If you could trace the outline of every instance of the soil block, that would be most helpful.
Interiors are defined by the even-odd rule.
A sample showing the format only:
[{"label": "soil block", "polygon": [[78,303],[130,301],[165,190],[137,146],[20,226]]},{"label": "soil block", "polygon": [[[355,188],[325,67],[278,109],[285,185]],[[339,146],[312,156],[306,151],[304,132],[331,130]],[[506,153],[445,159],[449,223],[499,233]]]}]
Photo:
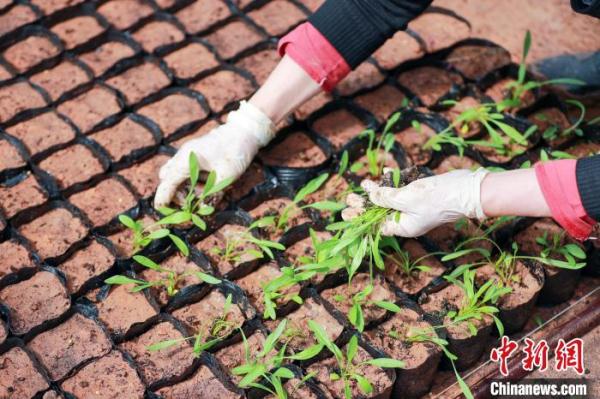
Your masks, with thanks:
[{"label": "soil block", "polygon": [[425,124],[420,124],[418,130],[411,126],[410,126],[399,132],[394,133],[396,140],[403,148],[410,159],[413,165],[425,165],[431,161],[433,153],[432,150],[423,149],[423,147],[428,140],[437,133],[432,128]]},{"label": "soil block", "polygon": [[0,345],[2,345],[8,336],[9,334],[8,328],[5,323],[5,322],[0,319]]},{"label": "soil block", "polygon": [[380,47],[373,55],[379,65],[386,70],[391,70],[398,66],[402,63],[410,60],[420,58],[424,52],[420,44],[415,38],[405,31],[398,31]]},{"label": "soil block", "polygon": [[70,306],[70,299],[63,284],[56,275],[50,272],[44,271],[40,271],[29,279],[13,285],[8,286],[0,291],[0,301],[8,307],[10,318],[10,327],[14,334],[19,335],[25,334],[33,328],[49,320],[56,318],[64,313]]},{"label": "soil block", "polygon": [[[197,335],[199,334],[206,338],[210,337],[210,332],[213,327],[213,323],[224,316],[223,311],[226,301],[226,297],[219,290],[213,289],[208,295],[198,302],[183,307],[172,312],[173,316],[180,320],[186,327],[190,334]],[[231,326],[219,334],[221,338],[225,338],[244,323],[245,319],[244,315],[238,305],[233,303],[230,308],[225,320],[231,323]]]},{"label": "soil block", "polygon": [[[173,142],[171,144],[174,148],[178,149],[189,140],[201,137],[207,134],[220,125],[219,121],[213,120],[209,120],[204,123],[198,128],[187,134],[180,139]],[[240,178],[234,184],[244,179]]]},{"label": "soil block", "polygon": [[294,132],[286,137],[281,141],[270,147],[262,151],[259,156],[263,163],[273,166],[280,166],[298,168],[304,168],[317,166],[328,160],[325,152],[312,140],[305,134],[301,132]]},{"label": "soil block", "polygon": [[129,104],[135,104],[149,95],[156,92],[170,84],[170,78],[155,64],[151,62],[145,62],[142,64],[131,68],[121,74],[106,80],[108,84],[121,92],[124,96]]},{"label": "soil block", "polygon": [[30,2],[38,7],[42,11],[44,15],[48,15],[52,14],[57,11],[65,9],[65,8],[74,6],[83,2],[85,0],[31,0]]},{"label": "soil block", "polygon": [[[378,149],[377,154],[378,164],[381,164],[383,159],[383,168],[402,169],[398,163],[394,153],[392,152],[386,152],[382,149]],[[360,169],[354,172],[356,175],[363,179],[372,177],[369,170],[369,162],[366,154],[358,158],[354,163],[363,165]]]},{"label": "soil block", "polygon": [[[370,277],[368,273],[359,273],[354,276],[350,285],[346,283],[339,286],[322,291],[320,295],[331,304],[346,318],[353,304],[352,300],[354,296],[363,290],[370,284]],[[382,301],[395,302],[396,298],[392,291],[381,275],[375,275],[372,283],[374,287],[372,293],[367,297],[367,301]],[[373,304],[364,304],[362,307],[364,322],[365,326],[382,319],[387,314],[386,310]]]},{"label": "soil block", "polygon": [[281,59],[277,50],[273,48],[263,50],[259,51],[242,59],[236,63],[236,67],[246,70],[252,74],[259,85],[263,85],[272,71],[273,71]]},{"label": "soil block", "polygon": [[[105,73],[110,68],[120,61],[135,55],[135,50],[130,46],[120,41],[110,41],[103,44],[95,49],[80,56],[80,59],[91,68],[96,77]],[[113,3],[126,3],[123,1],[116,1]]]},{"label": "soil block", "polygon": [[156,144],[155,138],[150,130],[141,124],[136,122],[132,118],[126,117],[115,125],[88,136],[102,146],[107,151],[113,162],[121,162],[131,155],[138,151]]},{"label": "soil block", "polygon": [[[475,97],[467,96],[460,99],[457,103],[447,110],[441,113],[451,122],[455,122],[460,115],[464,112],[471,109],[479,107],[481,104]],[[467,132],[460,130],[462,126],[458,126],[456,130],[461,137],[467,138],[471,138],[475,136],[481,132],[482,126],[477,122],[473,122],[468,124],[468,128]]]},{"label": "soil block", "polygon": [[201,32],[230,16],[231,12],[226,3],[220,0],[206,0],[195,2],[179,11],[175,15],[185,27],[187,32],[191,34],[195,34]]},{"label": "soil block", "polygon": [[261,35],[246,23],[240,20],[236,20],[215,31],[206,37],[206,41],[214,47],[221,58],[228,60],[259,43],[262,39]]},{"label": "soil block", "polygon": [[511,63],[511,56],[509,52],[502,47],[490,45],[465,45],[454,48],[446,57],[446,62],[450,64],[464,76],[469,79],[473,80],[477,80],[481,79],[489,73],[499,68]]},{"label": "soil block", "polygon": [[61,385],[64,391],[80,398],[93,399],[115,399],[119,398],[138,399],[144,398],[144,388],[134,368],[125,360],[120,352],[115,350],[99,359],[95,360],[84,367],[73,376],[64,381]]},{"label": "soil block", "polygon": [[[573,294],[580,276],[581,270],[572,270],[543,265],[545,280],[543,287],[540,293],[540,301],[544,303],[556,304],[561,303],[569,299]],[[552,243],[553,238],[555,234],[561,236],[560,243],[561,246],[568,244],[576,244],[576,241],[570,238],[563,229],[551,219],[545,218],[536,221],[522,231],[515,235],[514,239],[517,243],[521,251],[531,256],[538,256],[545,249],[535,241],[538,238],[542,238],[546,232],[548,241]],[[564,261],[564,258],[551,253],[550,258]]]},{"label": "soil block", "polygon": [[385,121],[395,111],[399,109],[406,97],[403,92],[391,85],[385,84],[377,89],[362,95],[355,98],[355,101],[358,105],[367,110],[376,117],[379,122]]},{"label": "soil block", "polygon": [[53,26],[50,30],[60,38],[65,48],[69,50],[74,48],[98,36],[105,30],[93,16],[80,16],[65,21]]},{"label": "soil block", "polygon": [[99,86],[95,87],[73,99],[60,104],[57,109],[61,113],[65,115],[83,132],[87,132],[106,118],[117,113],[121,110],[121,105],[115,94],[105,87]]},{"label": "soil block", "polygon": [[416,32],[423,41],[426,49],[431,53],[451,46],[460,41],[468,38],[471,33],[471,28],[467,22],[453,16],[438,12],[425,12],[417,17],[411,22],[409,27],[412,31]]},{"label": "soil block", "polygon": [[216,113],[222,112],[228,104],[241,100],[249,96],[254,90],[252,83],[247,79],[241,75],[232,71],[227,70],[223,70],[207,77],[199,81],[191,86],[192,89],[197,91],[204,95],[211,109]]},{"label": "soil block", "polygon": [[[485,232],[473,222],[467,219],[462,219],[454,223],[447,223],[436,228],[427,233],[426,237],[433,241],[442,251],[447,252],[454,251],[459,244],[469,238],[482,237]],[[473,263],[482,259],[481,255],[477,253],[472,253],[461,257],[453,262],[460,264]],[[490,251],[493,249],[492,244],[488,241],[478,240],[470,243],[464,246],[465,249],[470,248],[480,248]]]},{"label": "soil block", "polygon": [[[313,244],[312,237],[309,236],[297,242],[290,246],[284,251],[284,255],[288,263],[292,265],[298,266],[302,264],[302,258],[312,258],[315,254],[315,250]],[[327,240],[332,237],[331,233],[324,231],[315,231],[318,242],[322,242]]]},{"label": "soil block", "polygon": [[162,388],[156,392],[165,399],[179,399],[195,397],[201,398],[222,399],[239,399],[241,395],[230,392],[216,376],[212,372],[208,367],[203,365],[198,368],[190,378],[174,385]]},{"label": "soil block", "polygon": [[463,370],[469,368],[479,360],[491,338],[491,334],[493,326],[493,321],[491,317],[486,315],[480,320],[474,319],[470,319],[477,330],[477,334],[472,336],[465,322],[457,324],[453,324],[451,320],[444,315],[451,310],[458,310],[462,305],[465,297],[462,288],[451,284],[443,289],[434,293],[426,295],[420,298],[420,304],[424,311],[439,316],[447,327],[447,332],[448,350],[459,358],[455,362],[457,370]]},{"label": "soil block", "polygon": [[182,334],[169,322],[162,322],[133,340],[122,343],[119,347],[123,350],[130,354],[137,365],[143,380],[147,384],[151,385],[163,381],[167,381],[183,375],[192,366],[194,359],[193,351],[191,346],[185,344],[173,346],[163,350],[153,351],[149,351],[147,347],[154,344],[168,340],[183,338]]},{"label": "soil block", "polygon": [[172,23],[160,20],[148,23],[138,30],[131,36],[139,43],[146,52],[151,53],[162,46],[169,45],[182,41],[185,37],[185,34]]},{"label": "soil block", "polygon": [[136,200],[133,196],[122,183],[115,179],[111,178],[103,181],[91,188],[73,195],[69,198],[70,202],[79,208],[87,215],[94,227],[102,226],[106,224],[119,214],[124,212],[136,205]]},{"label": "soil block", "polygon": [[[130,258],[133,254],[133,245],[134,236],[133,232],[129,229],[125,229],[106,237],[111,241],[115,248],[117,255],[121,258]],[[157,218],[153,218],[147,215],[145,215],[136,220],[144,226],[148,226],[152,224],[158,220]]]},{"label": "soil block", "polygon": [[[214,354],[217,359],[227,370],[231,370],[245,363],[245,351],[244,342],[241,341],[222,349]],[[257,330],[250,335],[246,333],[246,337],[249,348],[250,355],[259,353],[263,348],[266,337],[261,331]],[[241,381],[242,377],[230,373],[230,376],[236,385]]]},{"label": "soil block", "polygon": [[[44,113],[6,129],[8,133],[22,141],[29,152],[32,156],[56,146],[69,142],[75,138],[75,132],[72,127],[53,111]],[[79,171],[84,173],[84,170]]]},{"label": "soil block", "polygon": [[0,356],[0,387],[0,397],[5,398],[30,398],[50,387],[43,376],[36,368],[29,355],[22,348],[16,347]]},{"label": "soil block", "polygon": [[306,15],[298,8],[291,3],[285,0],[276,0],[268,3],[264,6],[247,14],[251,19],[264,29],[271,36],[280,36],[302,21],[306,19]]},{"label": "soil block", "polygon": [[50,98],[54,101],[58,100],[62,95],[89,81],[90,77],[82,67],[71,61],[63,61],[62,63],[51,69],[42,71],[30,78],[31,82],[36,84],[44,89],[49,94]]},{"label": "soil block", "polygon": [[337,87],[337,91],[344,96],[350,96],[360,91],[370,89],[380,84],[385,78],[385,77],[374,64],[368,61],[363,61],[358,67],[348,74],[348,75]]},{"label": "soil block", "polygon": [[[287,198],[275,198],[266,201],[248,211],[252,218],[256,220],[268,216],[280,215],[281,213],[292,201]],[[310,220],[298,206],[294,205],[289,213],[289,218],[287,224],[287,228],[283,227],[287,232],[292,228],[310,222]],[[276,241],[286,231],[279,231],[274,227],[268,227],[266,230],[270,240]]]},{"label": "soil block", "polygon": [[[265,309],[264,300],[264,294],[262,286],[275,279],[281,276],[282,274],[275,261],[271,261],[246,276],[235,281],[237,285],[241,287],[247,295],[248,299],[258,313],[262,315]],[[284,298],[289,297],[294,295],[298,295],[300,291],[300,287],[295,285],[283,291],[284,296],[276,299],[276,303],[278,307],[284,306],[287,302]]]},{"label": "soil block", "polygon": [[317,95],[314,96],[296,109],[294,115],[298,120],[303,120],[318,110],[324,107],[333,100],[333,96],[331,94],[324,91],[320,91]]},{"label": "soil block", "polygon": [[132,286],[115,286],[108,294],[105,298],[101,298],[96,305],[98,309],[98,319],[106,325],[109,332],[114,335],[121,335],[125,334],[135,325],[146,321],[157,313],[145,297],[143,293],[134,293],[130,292]]},{"label": "soil block", "polygon": [[210,70],[219,66],[218,62],[215,57],[205,45],[196,42],[192,42],[185,46],[163,57],[168,66],[173,72],[176,77],[180,79],[189,79],[194,77],[203,72]]},{"label": "soil block", "polygon": [[[207,256],[213,266],[218,270],[221,275],[225,275],[245,263],[257,260],[256,255],[246,252],[259,250],[257,246],[244,240],[243,236],[247,231],[247,227],[230,224],[226,224],[212,234],[195,245],[195,246]],[[234,247],[230,250],[238,254],[232,254],[233,258],[228,259],[224,256],[228,245]]]},{"label": "soil block", "polygon": [[0,122],[5,122],[24,111],[36,108],[40,108],[45,106],[46,102],[42,95],[29,84],[23,81],[19,81],[7,86],[0,87]]},{"label": "soil block", "polygon": [[430,324],[426,321],[415,311],[408,308],[402,308],[401,312],[394,314],[390,319],[373,330],[364,333],[373,345],[385,351],[391,358],[403,361],[406,365],[397,371],[397,376],[392,397],[397,398],[419,398],[429,391],[439,364],[442,354],[440,347],[430,341],[420,342],[412,342],[408,339],[411,335],[423,333],[437,335]]},{"label": "soil block", "polygon": [[[385,399],[390,398],[394,383],[393,375],[378,367],[369,365],[358,365],[361,363],[367,361],[372,358],[366,350],[359,346],[352,363],[356,366],[355,371],[365,377],[373,385],[373,391],[369,396],[364,396],[360,390],[357,383],[353,380],[350,383],[352,398],[368,398]],[[339,372],[338,364],[334,356],[313,364],[307,368],[307,373],[317,373],[313,378],[318,382],[320,387],[332,397],[336,399],[340,399],[344,398],[344,382],[340,379],[333,381],[329,378],[332,372]],[[340,349],[345,354],[348,348],[344,347]]]},{"label": "soil block", "polygon": [[53,57],[59,54],[61,50],[50,39],[45,36],[37,35],[32,35],[18,42],[13,45],[3,52],[5,60],[9,62],[18,72],[22,73],[28,70],[34,66],[45,60]]},{"label": "soil block", "polygon": [[[504,326],[505,333],[510,334],[521,330],[529,318],[541,289],[544,284],[543,269],[539,267],[539,275],[535,274],[535,270],[530,270],[526,265],[518,260],[515,267],[515,275],[518,280],[510,284],[512,291],[499,299],[497,306],[500,311],[498,315]],[[499,277],[495,272],[494,265],[485,265],[478,268],[476,274],[476,279],[480,285],[490,280],[500,281]]]},{"label": "soil block", "polygon": [[[173,271],[179,275],[188,272],[192,273],[205,271],[193,262],[177,252],[177,253],[160,262],[161,267]],[[150,291],[159,305],[164,306],[168,303],[170,298],[164,286],[160,285],[161,286],[152,287]],[[139,277],[147,281],[159,281],[167,277],[167,273],[162,273],[152,269],[145,268],[139,273]],[[200,284],[203,282],[199,278],[193,275],[189,275],[181,278],[176,286],[177,293],[178,292],[189,286]]]},{"label": "soil block", "polygon": [[[26,224],[19,227],[19,232],[31,243],[34,250],[38,253],[41,258],[51,258],[59,256],[65,253],[69,247],[87,235],[87,229],[79,218],[74,217],[66,208],[54,208],[36,219]],[[60,240],[55,239],[60,236]]]},{"label": "soil block", "polygon": [[17,242],[12,240],[11,240],[0,243],[0,281],[13,273],[18,273],[26,269],[30,269],[35,267],[34,261],[26,248]]},{"label": "soil block", "polygon": [[148,198],[152,196],[156,190],[159,182],[158,173],[160,168],[167,162],[170,157],[167,155],[160,153],[138,164],[136,164],[126,169],[119,171],[119,174],[130,182],[137,192],[138,195],[143,198]]},{"label": "soil block", "polygon": [[111,351],[111,343],[105,333],[94,321],[76,313],[72,317],[58,326],[35,337],[27,346],[36,356],[47,370],[50,377],[54,381],[62,379],[72,370],[79,365],[90,359],[103,356]]},{"label": "soil block", "polygon": [[[351,188],[347,181],[343,177],[338,174],[332,174],[319,190],[307,196],[303,201],[307,204],[312,204],[316,202],[327,201],[332,201],[342,203],[344,203],[345,199]],[[329,218],[333,214],[329,211],[318,211],[323,218]]]},{"label": "soil block", "polygon": [[5,217],[10,218],[21,211],[44,203],[49,196],[31,173],[27,173],[12,179],[6,183],[0,184],[0,208],[3,210]]},{"label": "soil block", "polygon": [[247,195],[256,187],[266,182],[265,172],[260,164],[253,162],[245,171],[240,178],[235,181],[225,193],[225,197],[234,203],[238,201]]},{"label": "soil block", "polygon": [[480,164],[468,157],[464,156],[461,157],[457,155],[450,155],[442,160],[439,165],[432,170],[437,174],[441,174],[450,171],[458,169],[468,169],[475,170],[481,166]]},{"label": "soil block", "polygon": [[[504,78],[499,80],[492,85],[486,89],[485,94],[497,103],[503,100],[511,97],[511,90],[506,88],[506,86],[517,81],[512,78]],[[527,91],[520,97],[521,105],[519,108],[524,108],[529,106],[533,104],[536,100],[535,95],[532,91]]]},{"label": "soil block", "polygon": [[[332,315],[330,315],[323,305],[309,297],[300,308],[289,314],[284,317],[288,320],[287,329],[285,334],[289,347],[292,352],[297,352],[302,350],[317,343],[308,326],[308,320],[316,320],[326,333],[330,340],[335,341],[341,334],[344,328]],[[269,320],[264,323],[271,331],[275,330],[280,321],[278,320]]]},{"label": "soil block", "polygon": [[44,170],[55,178],[59,188],[64,189],[78,183],[83,183],[91,178],[104,172],[105,168],[101,162],[89,148],[81,144],[75,144],[52,154],[39,163],[39,167]]},{"label": "soil block", "polygon": [[0,140],[0,153],[3,155],[0,158],[0,172],[11,169],[16,169],[25,166],[26,164],[18,150],[11,143],[6,140]]},{"label": "soil block", "polygon": [[36,14],[31,7],[22,4],[17,4],[9,10],[7,12],[0,16],[0,36],[3,36],[8,33],[20,27],[30,23],[34,21],[38,18]]},{"label": "soil block", "polygon": [[141,19],[151,15],[154,11],[148,3],[140,0],[113,0],[108,2],[107,2],[98,7],[98,12],[110,23],[119,30],[124,30],[132,26]]},{"label": "soil block", "polygon": [[[418,262],[417,266],[424,266],[429,268],[429,270],[417,271],[410,275],[405,275],[401,265],[405,262],[402,258],[392,253],[384,258],[385,266],[385,277],[399,288],[403,292],[410,295],[418,294],[421,290],[430,284],[435,279],[442,275],[446,269],[440,261],[433,256],[429,256]],[[428,253],[419,242],[413,239],[409,239],[402,244],[402,248],[408,256],[411,263],[427,255]]]},{"label": "soil block", "polygon": [[420,67],[401,73],[398,78],[398,82],[403,86],[407,88],[419,98],[425,106],[429,107],[434,105],[441,99],[454,90],[458,85],[462,84],[462,80],[460,76],[456,74],[448,72],[440,68],[428,66]]},{"label": "soil block", "polygon": [[67,260],[57,267],[65,274],[67,290],[71,294],[75,294],[88,282],[108,271],[112,267],[115,262],[115,258],[107,248],[96,241],[92,241],[90,245],[85,248],[78,251]]},{"label": "soil block", "polygon": [[365,130],[366,126],[363,122],[346,110],[342,109],[330,113],[316,120],[312,125],[313,130],[327,138],[332,144],[336,150],[340,150],[349,140],[355,137]]},{"label": "soil block", "polygon": [[[570,148],[565,150],[568,153],[576,157],[576,158],[580,158],[595,155],[600,153],[600,144],[591,142],[582,142]],[[1,147],[1,141],[0,144]]]},{"label": "soil block", "polygon": [[168,137],[174,133],[180,128],[187,125],[204,119],[207,115],[207,113],[198,100],[188,95],[180,93],[174,93],[160,100],[145,106],[136,112],[149,118],[158,124],[164,136]]}]

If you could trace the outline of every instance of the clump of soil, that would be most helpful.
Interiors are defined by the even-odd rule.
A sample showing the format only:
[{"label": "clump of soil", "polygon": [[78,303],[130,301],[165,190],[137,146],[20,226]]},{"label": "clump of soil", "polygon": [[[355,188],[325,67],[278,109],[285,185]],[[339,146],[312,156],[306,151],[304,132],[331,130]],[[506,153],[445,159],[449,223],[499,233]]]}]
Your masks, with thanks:
[{"label": "clump of soil", "polygon": [[28,398],[33,397],[38,393],[46,390],[49,386],[45,379],[36,369],[29,355],[22,348],[16,347],[0,356],[0,397],[7,398]]},{"label": "clump of soil", "polygon": [[79,251],[66,261],[57,267],[65,274],[67,282],[67,290],[72,294],[80,290],[83,285],[89,280],[109,270],[113,265],[115,261],[114,257],[106,247],[93,240],[89,246]]},{"label": "clump of soil", "polygon": [[189,398],[193,397],[206,398],[231,399],[236,399],[240,397],[227,389],[223,384],[211,371],[208,367],[203,365],[188,379],[167,387],[162,388],[156,392],[166,399]]},{"label": "clump of soil", "polygon": [[13,273],[17,273],[24,269],[35,267],[34,262],[31,256],[28,252],[26,248],[15,241],[10,240],[0,243],[0,279]]},{"label": "clump of soil", "polygon": [[400,143],[403,149],[404,149],[414,165],[425,165],[432,159],[432,150],[423,149],[423,147],[428,140],[437,133],[432,128],[425,124],[421,124],[418,130],[411,126],[399,132],[395,133],[396,141]]},{"label": "clump of soil", "polygon": [[295,167],[302,168],[316,166],[322,164],[327,158],[322,149],[306,135],[301,132],[296,132],[287,136],[283,141],[264,151],[260,154],[260,158],[265,164],[274,166]]},{"label": "clump of soil", "polygon": [[454,86],[462,83],[460,76],[454,73],[451,73],[439,68],[426,66],[414,69],[401,73],[398,79],[400,84],[407,88],[418,97],[427,108],[435,104],[444,96],[449,93]]},{"label": "clump of soil", "polygon": [[142,292],[134,293],[130,292],[131,287],[122,285],[112,288],[107,297],[99,301],[96,305],[98,309],[98,319],[104,323],[111,334],[118,335],[125,334],[130,328],[139,323],[143,323],[158,312],[150,305]]}]

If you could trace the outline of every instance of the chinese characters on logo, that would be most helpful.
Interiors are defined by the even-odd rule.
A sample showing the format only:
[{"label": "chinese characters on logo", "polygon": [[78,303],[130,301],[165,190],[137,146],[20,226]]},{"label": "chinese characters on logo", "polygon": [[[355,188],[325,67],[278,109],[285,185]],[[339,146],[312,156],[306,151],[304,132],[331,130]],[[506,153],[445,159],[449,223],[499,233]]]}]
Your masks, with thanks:
[{"label": "chinese characters on logo", "polygon": [[[562,339],[559,340],[554,351],[554,367],[556,371],[564,371],[571,369],[575,371],[580,375],[584,374],[583,356],[583,342],[579,337],[566,342]],[[521,365],[524,370],[531,371],[535,368],[542,372],[546,371],[548,367],[549,347],[548,343],[544,339],[536,344],[533,340],[526,338],[524,340],[525,347],[521,349],[525,356],[521,362]],[[508,336],[502,336],[500,347],[492,349],[490,356],[490,360],[499,363],[499,367],[500,371],[503,376],[508,376],[509,372],[508,367],[508,360],[519,348],[519,343],[510,339]]]}]

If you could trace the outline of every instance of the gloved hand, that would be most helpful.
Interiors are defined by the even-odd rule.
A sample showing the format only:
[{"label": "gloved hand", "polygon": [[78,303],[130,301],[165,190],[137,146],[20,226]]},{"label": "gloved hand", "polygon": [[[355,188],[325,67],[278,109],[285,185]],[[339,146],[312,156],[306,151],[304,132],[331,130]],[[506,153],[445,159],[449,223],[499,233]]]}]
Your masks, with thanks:
[{"label": "gloved hand", "polygon": [[200,169],[206,171],[215,171],[217,176],[217,182],[230,177],[236,179],[245,171],[260,148],[268,144],[273,137],[275,130],[274,124],[262,111],[250,103],[242,101],[238,110],[229,113],[225,124],[221,125],[202,137],[188,141],[179,150],[159,171],[160,182],[154,200],[155,207],[159,208],[168,205],[180,184],[189,178],[189,152],[194,152],[198,159]]},{"label": "gloved hand", "polygon": [[486,217],[482,208],[481,197],[481,183],[489,171],[482,168],[474,172],[469,170],[456,170],[444,174],[417,180],[401,188],[382,187],[369,180],[365,180],[360,184],[368,194],[370,201],[376,205],[401,211],[399,222],[391,219],[383,223],[381,230],[382,235],[395,235],[405,237],[417,237],[442,224],[456,221],[464,217],[475,218],[482,220]]}]

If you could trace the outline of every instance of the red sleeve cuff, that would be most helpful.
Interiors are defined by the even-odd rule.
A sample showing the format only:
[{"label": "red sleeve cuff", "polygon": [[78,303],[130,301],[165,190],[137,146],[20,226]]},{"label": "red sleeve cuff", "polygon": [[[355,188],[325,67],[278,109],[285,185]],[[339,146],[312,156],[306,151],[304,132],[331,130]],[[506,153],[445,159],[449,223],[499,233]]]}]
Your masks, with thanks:
[{"label": "red sleeve cuff", "polygon": [[547,203],[552,213],[553,218],[575,239],[582,240],[589,238],[595,223],[593,219],[589,217],[583,206],[577,185],[576,174],[576,160],[561,160],[536,164],[535,169],[538,182]]},{"label": "red sleeve cuff", "polygon": [[300,25],[281,39],[278,45],[278,50],[281,55],[287,54],[327,92],[331,91],[350,71],[350,67],[341,55],[317,29],[311,23],[307,22]]}]

